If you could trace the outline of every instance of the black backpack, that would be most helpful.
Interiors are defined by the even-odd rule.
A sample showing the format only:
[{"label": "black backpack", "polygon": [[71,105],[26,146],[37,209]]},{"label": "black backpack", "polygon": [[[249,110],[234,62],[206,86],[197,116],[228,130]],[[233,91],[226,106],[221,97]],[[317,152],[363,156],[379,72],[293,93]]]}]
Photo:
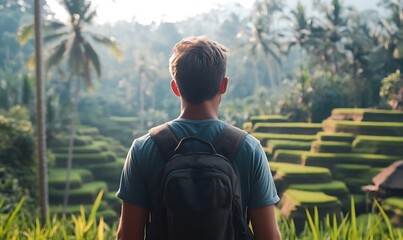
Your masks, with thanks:
[{"label": "black backpack", "polygon": [[[167,161],[161,173],[161,182],[157,197],[154,201],[154,209],[152,209],[150,222],[147,227],[146,240],[249,240],[254,238],[246,222],[242,208],[241,191],[237,176],[233,169],[231,161],[235,152],[243,141],[246,135],[242,130],[229,126],[222,131],[213,144],[193,136],[185,137],[179,141],[171,131],[168,124],[164,124],[149,130],[150,134],[156,143],[159,150]],[[209,148],[209,152],[196,152],[180,153],[185,143],[191,141],[198,142],[205,145]]]}]

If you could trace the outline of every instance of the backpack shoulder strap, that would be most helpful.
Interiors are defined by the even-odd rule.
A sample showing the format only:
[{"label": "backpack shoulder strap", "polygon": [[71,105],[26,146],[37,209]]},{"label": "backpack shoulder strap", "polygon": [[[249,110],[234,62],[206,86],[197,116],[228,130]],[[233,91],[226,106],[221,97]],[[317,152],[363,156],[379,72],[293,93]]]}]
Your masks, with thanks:
[{"label": "backpack shoulder strap", "polygon": [[219,134],[219,135],[215,140],[213,145],[216,151],[225,157],[229,160],[232,161],[234,155],[245,138],[247,134],[246,132],[233,126],[229,125]]},{"label": "backpack shoulder strap", "polygon": [[177,138],[170,129],[168,123],[164,123],[149,130],[149,133],[156,143],[159,150],[166,160],[168,160],[174,155],[174,151],[178,144],[179,143]]}]

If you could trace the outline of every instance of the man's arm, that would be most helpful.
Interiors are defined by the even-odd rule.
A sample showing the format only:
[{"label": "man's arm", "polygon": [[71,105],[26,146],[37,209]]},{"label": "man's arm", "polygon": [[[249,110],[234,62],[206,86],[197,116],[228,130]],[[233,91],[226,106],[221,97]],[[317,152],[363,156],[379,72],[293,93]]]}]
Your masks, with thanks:
[{"label": "man's arm", "polygon": [[117,240],[144,240],[144,234],[145,226],[148,220],[149,212],[148,214],[148,209],[142,208],[124,201],[123,200],[120,222],[119,227],[117,233]]},{"label": "man's arm", "polygon": [[251,220],[252,225],[254,234],[256,240],[277,240],[281,239],[281,236],[278,227],[275,212],[275,205],[270,205],[265,207],[252,209],[248,209],[249,216]]}]

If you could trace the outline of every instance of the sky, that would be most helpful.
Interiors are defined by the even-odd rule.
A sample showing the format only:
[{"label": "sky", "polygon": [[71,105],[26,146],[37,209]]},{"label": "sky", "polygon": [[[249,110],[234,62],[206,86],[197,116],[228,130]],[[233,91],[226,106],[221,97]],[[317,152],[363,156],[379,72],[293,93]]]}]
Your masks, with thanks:
[{"label": "sky", "polygon": [[[236,2],[249,9],[253,4],[254,0],[91,0],[97,7],[97,22],[101,24],[107,22],[115,22],[119,20],[125,20],[130,21],[134,17],[136,21],[145,24],[149,24],[154,21],[157,22],[163,21],[168,22],[173,22],[182,20],[195,15],[207,12],[222,5]],[[47,0],[47,2],[51,8],[61,18],[65,17],[63,9],[57,2],[57,0]]]},{"label": "sky", "polygon": [[[91,0],[98,8],[96,21],[100,24],[107,23],[112,23],[121,20],[131,21],[132,20],[145,24],[151,24],[153,21],[158,23],[162,21],[167,22],[171,22],[180,21],[192,16],[210,11],[212,9],[230,3],[238,3],[247,8],[251,8],[255,0]],[[354,0],[346,1],[344,2],[352,5],[358,9],[363,10],[371,8],[375,9],[379,0]],[[47,2],[55,13],[56,12],[58,18],[62,19],[66,17],[64,10],[57,2],[59,0],[47,0]],[[289,6],[295,6],[298,0],[285,0]],[[301,2],[307,5],[312,5],[313,0],[301,0]],[[322,0],[326,2],[330,0]]]}]

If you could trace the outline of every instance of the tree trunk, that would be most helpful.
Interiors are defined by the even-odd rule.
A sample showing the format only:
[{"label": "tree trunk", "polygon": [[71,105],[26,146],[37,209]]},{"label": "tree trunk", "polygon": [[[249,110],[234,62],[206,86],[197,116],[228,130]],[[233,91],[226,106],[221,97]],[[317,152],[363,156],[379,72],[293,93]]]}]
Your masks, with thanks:
[{"label": "tree trunk", "polygon": [[80,83],[79,78],[76,82],[77,85],[75,90],[74,95],[71,101],[72,105],[72,114],[70,126],[70,132],[68,150],[68,154],[66,170],[66,180],[64,196],[63,205],[63,212],[66,213],[67,211],[69,195],[70,187],[70,180],[71,176],[72,164],[74,149],[74,141],[76,133],[77,115],[77,109],[79,98]]},{"label": "tree trunk", "polygon": [[39,176],[40,198],[41,221],[44,223],[47,221],[48,211],[48,187],[47,170],[46,147],[46,129],[45,114],[46,110],[45,99],[45,86],[43,82],[43,75],[42,52],[42,30],[41,32],[42,20],[41,11],[42,5],[40,0],[35,0],[34,5],[35,42],[36,77],[36,92],[37,136],[37,150],[39,162]]}]

